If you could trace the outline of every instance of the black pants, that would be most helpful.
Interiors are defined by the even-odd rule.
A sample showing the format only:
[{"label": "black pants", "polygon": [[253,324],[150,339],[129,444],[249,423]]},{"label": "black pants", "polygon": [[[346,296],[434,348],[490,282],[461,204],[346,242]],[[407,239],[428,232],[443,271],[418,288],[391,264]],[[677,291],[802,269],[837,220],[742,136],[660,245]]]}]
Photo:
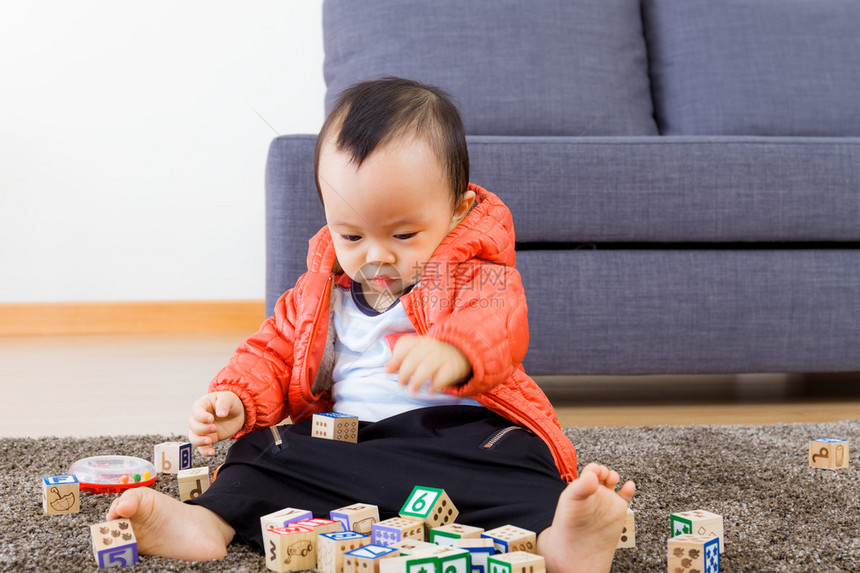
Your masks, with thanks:
[{"label": "black pants", "polygon": [[262,552],[261,516],[288,507],[311,510],[315,517],[328,517],[329,511],[358,502],[378,505],[381,519],[395,517],[415,485],[443,488],[461,513],[455,522],[488,529],[511,524],[539,533],[551,524],[558,498],[565,486],[546,444],[537,436],[484,408],[472,406],[444,406],[415,410],[374,423],[360,423],[357,444],[310,437],[310,422],[274,427],[283,442],[277,446],[272,427],[255,431],[239,439],[231,448],[210,489],[192,501],[217,513],[237,531],[237,539],[249,543]]}]

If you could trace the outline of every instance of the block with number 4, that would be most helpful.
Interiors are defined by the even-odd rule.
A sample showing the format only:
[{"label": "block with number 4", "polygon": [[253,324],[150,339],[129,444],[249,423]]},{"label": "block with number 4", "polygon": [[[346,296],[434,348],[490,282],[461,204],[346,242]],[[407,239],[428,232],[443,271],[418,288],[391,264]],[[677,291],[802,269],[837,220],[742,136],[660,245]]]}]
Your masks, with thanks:
[{"label": "block with number 4", "polygon": [[343,573],[344,561],[344,554],[364,546],[370,543],[370,538],[366,535],[351,531],[328,533],[320,534],[317,540],[317,568],[320,573]]},{"label": "block with number 4", "polygon": [[826,469],[837,469],[849,467],[849,444],[848,440],[833,438],[820,438],[809,441],[809,466]]},{"label": "block with number 4", "polygon": [[442,489],[423,486],[415,486],[399,513],[401,517],[417,518],[423,520],[428,528],[433,528],[454,523],[459,513],[447,494]]},{"label": "block with number 4", "polygon": [[521,551],[507,553],[488,557],[488,573],[545,573],[546,569],[545,565],[545,561],[543,557],[532,553]]},{"label": "block with number 4", "polygon": [[118,519],[97,524],[91,526],[91,533],[93,545],[93,553],[100,568],[132,566],[139,561],[136,538],[132,529],[130,519]]},{"label": "block with number 4", "polygon": [[690,534],[684,534],[668,539],[668,571],[672,573],[692,573],[696,571],[703,573],[720,573],[720,546],[719,539],[714,536],[702,536]]},{"label": "block with number 4", "polygon": [[378,506],[360,503],[353,504],[353,505],[330,511],[330,519],[340,521],[343,525],[345,530],[350,530],[369,535],[372,531],[372,525],[379,522],[379,515]]},{"label": "block with number 4", "polygon": [[333,412],[319,413],[313,415],[311,435],[314,437],[356,443],[359,424],[359,420],[357,416]]},{"label": "block with number 4", "polygon": [[683,534],[693,534],[701,536],[714,536],[718,538],[720,553],[724,553],[724,533],[723,520],[722,516],[703,510],[697,510],[693,511],[670,514],[671,535],[672,537]]},{"label": "block with number 4", "polygon": [[536,549],[536,534],[534,532],[511,525],[507,525],[484,532],[481,537],[493,539],[497,552],[502,553],[509,553],[517,551],[522,551],[534,553]]},{"label": "block with number 4", "polygon": [[376,523],[372,525],[372,543],[377,545],[390,546],[403,540],[408,539],[424,540],[425,536],[425,526],[424,522],[416,518],[411,518],[395,517]]}]

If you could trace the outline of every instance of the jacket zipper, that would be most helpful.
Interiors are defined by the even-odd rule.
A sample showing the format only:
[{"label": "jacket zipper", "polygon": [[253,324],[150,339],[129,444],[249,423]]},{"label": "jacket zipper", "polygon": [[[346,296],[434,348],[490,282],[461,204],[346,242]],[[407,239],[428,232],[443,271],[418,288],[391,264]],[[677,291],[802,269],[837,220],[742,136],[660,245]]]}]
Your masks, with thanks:
[{"label": "jacket zipper", "polygon": [[510,433],[514,431],[521,430],[525,430],[527,429],[520,426],[511,426],[502,429],[496,432],[487,442],[483,444],[482,449],[492,449],[499,441]]},{"label": "jacket zipper", "polygon": [[303,374],[305,379],[302,388],[302,392],[308,401],[312,403],[313,399],[311,388],[313,381],[309,379],[308,370],[309,359],[316,343],[318,327],[321,320],[322,309],[327,307],[330,298],[332,277],[330,274],[326,281],[327,285],[324,295],[320,298],[320,302],[315,314],[310,340],[304,357],[303,366]]}]

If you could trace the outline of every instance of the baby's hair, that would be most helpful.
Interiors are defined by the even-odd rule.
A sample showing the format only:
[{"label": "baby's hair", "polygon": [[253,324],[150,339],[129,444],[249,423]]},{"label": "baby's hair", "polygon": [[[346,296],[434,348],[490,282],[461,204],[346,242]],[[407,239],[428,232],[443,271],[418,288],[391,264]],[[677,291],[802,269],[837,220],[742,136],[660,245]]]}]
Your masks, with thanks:
[{"label": "baby's hair", "polygon": [[333,138],[337,150],[348,153],[357,167],[376,149],[400,137],[415,136],[424,140],[430,147],[446,175],[452,194],[452,201],[455,206],[466,192],[469,180],[469,161],[464,128],[459,112],[448,94],[439,88],[410,80],[390,76],[353,85],[342,92],[320,131],[316,144],[314,161],[316,185],[322,202],[322,197],[319,174],[319,161],[322,148],[327,139]]}]

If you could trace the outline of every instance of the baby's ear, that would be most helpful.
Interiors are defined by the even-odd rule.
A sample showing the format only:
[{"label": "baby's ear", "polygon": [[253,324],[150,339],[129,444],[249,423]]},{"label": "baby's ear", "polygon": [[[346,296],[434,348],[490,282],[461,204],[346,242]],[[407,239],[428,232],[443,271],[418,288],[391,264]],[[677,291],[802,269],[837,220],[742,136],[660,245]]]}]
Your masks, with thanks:
[{"label": "baby's ear", "polygon": [[476,194],[470,189],[462,196],[455,207],[452,217],[452,229],[464,219],[474,203]]}]

